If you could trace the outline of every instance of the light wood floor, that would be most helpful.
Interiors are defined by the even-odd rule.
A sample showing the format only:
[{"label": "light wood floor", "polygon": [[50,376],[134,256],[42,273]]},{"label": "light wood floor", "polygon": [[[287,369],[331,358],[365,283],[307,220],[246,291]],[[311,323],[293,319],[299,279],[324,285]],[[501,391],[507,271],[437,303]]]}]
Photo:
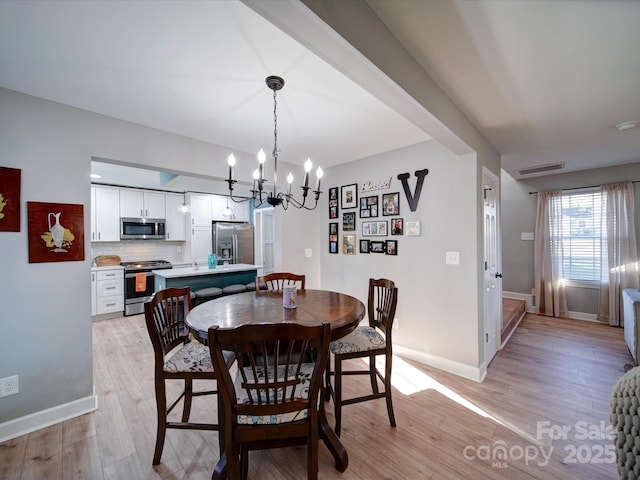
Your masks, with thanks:
[{"label": "light wood floor", "polygon": [[[615,466],[600,454],[610,448],[610,439],[580,440],[583,426],[597,437],[608,423],[610,390],[631,358],[623,340],[623,330],[587,322],[551,319],[528,314],[503,350],[494,359],[482,384],[412,362],[398,360],[394,364],[394,378],[402,388],[394,391],[397,428],[389,428],[384,400],[345,407],[342,439],[349,453],[349,467],[343,474],[336,470],[325,446],[320,447],[320,478],[349,480],[460,479],[616,479]],[[155,415],[150,343],[145,330],[142,315],[94,323],[94,367],[99,411],[0,444],[0,479],[209,479],[218,455],[216,432],[169,431],[161,465],[155,468],[150,465],[155,436]],[[294,448],[251,453],[249,479],[259,480],[305,479],[305,449]],[[215,418],[215,402],[200,398],[194,402],[194,414],[201,418]],[[553,440],[538,427],[539,422],[550,427],[570,429],[565,438]],[[349,378],[347,393],[364,385],[355,378]],[[505,460],[488,458],[501,447],[507,450]],[[541,452],[551,455],[547,463]]]}]

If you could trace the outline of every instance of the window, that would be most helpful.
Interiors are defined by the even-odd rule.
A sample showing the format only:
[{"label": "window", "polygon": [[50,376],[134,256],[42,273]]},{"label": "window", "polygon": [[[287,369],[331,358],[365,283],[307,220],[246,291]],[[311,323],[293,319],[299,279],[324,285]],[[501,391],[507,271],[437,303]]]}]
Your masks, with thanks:
[{"label": "window", "polygon": [[[581,282],[594,283],[599,283],[600,277],[602,246],[606,252],[606,243],[601,246],[602,241],[606,242],[606,213],[601,207],[605,202],[605,194],[599,190],[579,193],[565,193],[562,197],[562,220],[563,270],[565,279]],[[605,264],[608,259],[604,258]]]}]

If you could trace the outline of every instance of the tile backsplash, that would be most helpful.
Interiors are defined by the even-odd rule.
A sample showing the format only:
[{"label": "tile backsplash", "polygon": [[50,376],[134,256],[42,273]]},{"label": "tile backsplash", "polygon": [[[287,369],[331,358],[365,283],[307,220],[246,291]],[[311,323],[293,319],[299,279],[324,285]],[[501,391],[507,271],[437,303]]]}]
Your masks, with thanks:
[{"label": "tile backsplash", "polygon": [[91,252],[92,262],[98,255],[116,255],[120,256],[122,261],[166,260],[174,264],[189,263],[189,259],[186,259],[186,242],[175,242],[144,240],[139,241],[131,240],[132,241],[112,242],[91,242]]}]

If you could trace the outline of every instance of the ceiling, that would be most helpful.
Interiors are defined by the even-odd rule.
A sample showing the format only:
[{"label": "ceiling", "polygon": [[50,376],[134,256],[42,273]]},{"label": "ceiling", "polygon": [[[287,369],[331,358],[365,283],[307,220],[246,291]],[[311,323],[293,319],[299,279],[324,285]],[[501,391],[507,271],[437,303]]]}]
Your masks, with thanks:
[{"label": "ceiling", "polygon": [[[278,142],[281,160],[301,165],[309,155],[316,165],[328,167],[430,139],[426,133],[237,0],[202,1],[40,2],[4,0],[0,4],[0,83],[2,87],[155,128],[228,147],[230,151],[255,152],[262,147],[268,152],[273,148],[273,98],[263,79],[270,74],[281,75],[287,84],[278,94]],[[502,155],[503,167],[517,179],[521,168],[564,162],[563,172],[640,161],[640,127],[621,133],[613,127],[624,121],[640,120],[640,1],[500,1],[496,0],[458,1],[366,0],[370,6],[420,64]]]}]

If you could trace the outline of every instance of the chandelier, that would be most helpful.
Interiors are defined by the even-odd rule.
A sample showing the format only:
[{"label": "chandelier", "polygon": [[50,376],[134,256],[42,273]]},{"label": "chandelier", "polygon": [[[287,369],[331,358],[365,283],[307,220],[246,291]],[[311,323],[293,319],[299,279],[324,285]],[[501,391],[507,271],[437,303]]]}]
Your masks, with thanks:
[{"label": "chandelier", "polygon": [[288,188],[286,193],[277,191],[277,181],[278,159],[279,152],[277,142],[277,91],[283,88],[285,82],[280,76],[268,76],[265,84],[273,91],[274,145],[272,154],[274,162],[273,172],[273,188],[269,192],[265,187],[266,179],[264,175],[264,166],[266,159],[265,151],[261,148],[258,154],[258,167],[253,173],[253,184],[250,197],[236,197],[233,193],[234,185],[237,181],[234,176],[234,168],[236,161],[234,155],[230,154],[227,161],[229,166],[229,177],[226,181],[229,189],[229,197],[235,202],[240,202],[251,200],[256,208],[266,203],[275,207],[281,205],[285,211],[291,204],[297,208],[311,210],[316,208],[321,193],[320,188],[323,171],[319,166],[316,172],[316,188],[312,191],[314,198],[314,206],[306,205],[307,198],[312,187],[309,186],[309,176],[313,165],[309,157],[304,166],[305,171],[304,182],[300,187],[302,191],[302,201],[297,200],[291,192],[292,185],[294,178],[290,171],[287,177]]}]

